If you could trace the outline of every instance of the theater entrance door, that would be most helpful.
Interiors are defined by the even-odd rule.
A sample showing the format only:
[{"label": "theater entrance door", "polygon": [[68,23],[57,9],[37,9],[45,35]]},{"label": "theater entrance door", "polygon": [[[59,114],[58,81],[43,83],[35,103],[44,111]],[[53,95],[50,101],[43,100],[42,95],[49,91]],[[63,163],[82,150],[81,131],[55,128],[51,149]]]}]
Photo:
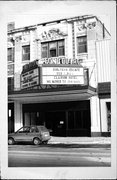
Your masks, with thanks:
[{"label": "theater entrance door", "polygon": [[66,115],[65,111],[49,111],[51,112],[46,112],[46,116],[45,121],[46,119],[46,126],[49,127],[47,128],[52,130],[52,135],[55,136],[66,136],[66,123],[65,119],[66,121],[66,116],[64,115]]}]

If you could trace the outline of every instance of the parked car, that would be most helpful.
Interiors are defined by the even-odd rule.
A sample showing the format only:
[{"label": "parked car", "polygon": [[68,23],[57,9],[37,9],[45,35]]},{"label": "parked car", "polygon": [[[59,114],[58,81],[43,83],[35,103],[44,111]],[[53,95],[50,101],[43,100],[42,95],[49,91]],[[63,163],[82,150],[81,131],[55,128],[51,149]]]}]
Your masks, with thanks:
[{"label": "parked car", "polygon": [[34,145],[37,145],[42,143],[47,144],[51,137],[50,134],[49,130],[44,126],[25,126],[21,128],[15,132],[14,133],[10,133],[8,136],[8,144],[11,145],[15,144],[17,142],[33,142]]}]

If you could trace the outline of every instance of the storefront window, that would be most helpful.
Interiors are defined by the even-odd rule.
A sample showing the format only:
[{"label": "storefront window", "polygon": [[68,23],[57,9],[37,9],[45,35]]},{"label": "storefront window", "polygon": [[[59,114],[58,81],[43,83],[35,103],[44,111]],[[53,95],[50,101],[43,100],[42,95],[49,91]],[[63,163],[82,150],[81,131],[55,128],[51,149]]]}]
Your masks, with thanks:
[{"label": "storefront window", "polygon": [[77,40],[77,47],[78,53],[86,53],[87,51],[87,40],[86,36],[81,36],[83,37],[78,37]]},{"label": "storefront window", "polygon": [[42,58],[56,57],[60,56],[64,56],[65,54],[64,50],[65,46],[64,44],[64,40],[58,40],[60,41],[55,41],[46,43],[42,43],[41,46],[42,54]]},{"label": "storefront window", "polygon": [[30,60],[30,45],[26,45],[28,46],[23,46],[22,49],[22,59],[23,61]]},{"label": "storefront window", "polygon": [[61,56],[65,55],[64,50],[64,41],[58,41],[58,50],[59,56]]},{"label": "storefront window", "polygon": [[89,121],[88,117],[89,119],[88,111],[87,110],[81,110],[77,111],[69,111],[68,114],[68,129],[86,129],[90,126]]}]

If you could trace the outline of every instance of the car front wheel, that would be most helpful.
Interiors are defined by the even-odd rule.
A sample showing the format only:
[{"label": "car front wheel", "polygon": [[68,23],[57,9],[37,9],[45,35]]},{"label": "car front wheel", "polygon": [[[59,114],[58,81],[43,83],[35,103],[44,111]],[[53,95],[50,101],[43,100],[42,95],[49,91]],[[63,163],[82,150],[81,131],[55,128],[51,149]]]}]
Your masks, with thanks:
[{"label": "car front wheel", "polygon": [[8,142],[9,145],[13,145],[14,143],[14,139],[13,138],[9,138],[8,141]]},{"label": "car front wheel", "polygon": [[34,138],[33,143],[34,145],[38,145],[42,143],[41,142],[39,138]]}]

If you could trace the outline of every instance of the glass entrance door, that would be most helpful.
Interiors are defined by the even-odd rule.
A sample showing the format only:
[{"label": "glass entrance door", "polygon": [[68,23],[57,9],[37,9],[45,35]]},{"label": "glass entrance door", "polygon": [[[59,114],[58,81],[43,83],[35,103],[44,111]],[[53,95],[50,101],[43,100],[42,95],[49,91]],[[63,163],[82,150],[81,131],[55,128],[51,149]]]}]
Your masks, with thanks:
[{"label": "glass entrance door", "polygon": [[90,136],[90,118],[89,111],[87,110],[74,110],[76,111],[71,110],[73,111],[68,111],[68,133],[69,135],[78,136]]}]

